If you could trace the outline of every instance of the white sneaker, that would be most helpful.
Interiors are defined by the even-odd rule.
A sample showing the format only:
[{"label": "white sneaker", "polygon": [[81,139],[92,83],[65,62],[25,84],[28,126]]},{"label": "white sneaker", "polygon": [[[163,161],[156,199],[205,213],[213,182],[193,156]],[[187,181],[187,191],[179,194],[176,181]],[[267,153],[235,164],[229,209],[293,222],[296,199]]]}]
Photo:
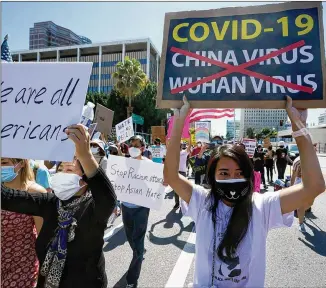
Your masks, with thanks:
[{"label": "white sneaker", "polygon": [[299,224],[299,231],[303,233],[307,232],[306,231],[304,224]]}]

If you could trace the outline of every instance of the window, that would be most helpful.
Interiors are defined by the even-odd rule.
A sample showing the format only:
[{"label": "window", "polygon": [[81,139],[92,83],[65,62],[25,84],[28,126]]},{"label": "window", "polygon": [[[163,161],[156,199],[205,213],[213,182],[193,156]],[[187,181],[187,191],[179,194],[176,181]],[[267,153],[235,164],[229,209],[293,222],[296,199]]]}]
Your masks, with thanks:
[{"label": "window", "polygon": [[102,62],[101,66],[104,67],[109,67],[116,66],[119,61],[108,61],[106,62]]},{"label": "window", "polygon": [[139,59],[138,62],[139,60],[140,64],[147,64],[147,59]]}]

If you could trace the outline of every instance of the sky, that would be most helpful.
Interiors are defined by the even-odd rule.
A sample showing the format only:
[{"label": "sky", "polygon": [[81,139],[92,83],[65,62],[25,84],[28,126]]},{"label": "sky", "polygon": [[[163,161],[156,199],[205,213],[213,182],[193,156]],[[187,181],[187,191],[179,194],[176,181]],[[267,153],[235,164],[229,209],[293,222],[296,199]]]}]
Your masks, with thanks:
[{"label": "sky", "polygon": [[[215,9],[226,7],[257,5],[262,5],[275,2],[45,2],[2,2],[1,28],[1,35],[2,39],[7,34],[9,34],[9,46],[12,51],[19,50],[24,50],[29,48],[29,30],[35,22],[48,21],[52,21],[56,24],[68,28],[77,34],[85,36],[91,39],[93,43],[132,39],[150,38],[160,53],[162,47],[164,15],[168,12]],[[212,120],[212,134],[218,134],[225,135],[226,127],[226,119]],[[325,109],[309,109],[308,123],[318,123],[318,117]],[[240,110],[236,108],[236,119],[240,120]],[[324,10],[323,15],[324,23],[326,18],[325,5],[323,1]]]}]

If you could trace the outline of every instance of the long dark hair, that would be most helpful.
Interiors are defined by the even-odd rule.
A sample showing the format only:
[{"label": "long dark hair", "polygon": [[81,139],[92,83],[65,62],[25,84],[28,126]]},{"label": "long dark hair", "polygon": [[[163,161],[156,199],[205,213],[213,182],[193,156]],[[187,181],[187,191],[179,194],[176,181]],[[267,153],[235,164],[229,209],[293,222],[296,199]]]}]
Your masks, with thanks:
[{"label": "long dark hair", "polygon": [[215,178],[217,163],[223,157],[227,157],[233,159],[239,166],[242,171],[245,178],[249,181],[250,191],[245,199],[235,205],[224,236],[219,245],[217,252],[219,258],[222,259],[226,257],[231,258],[235,257],[238,246],[245,236],[247,232],[252,216],[252,203],[253,181],[254,173],[252,164],[244,149],[238,145],[224,145],[214,149],[209,160],[207,170],[207,181],[211,188],[210,194],[208,196],[207,200],[210,201],[210,205],[209,209],[212,213],[212,220],[215,225],[216,219],[216,214],[217,208],[221,199],[220,195],[216,193],[216,182]]}]

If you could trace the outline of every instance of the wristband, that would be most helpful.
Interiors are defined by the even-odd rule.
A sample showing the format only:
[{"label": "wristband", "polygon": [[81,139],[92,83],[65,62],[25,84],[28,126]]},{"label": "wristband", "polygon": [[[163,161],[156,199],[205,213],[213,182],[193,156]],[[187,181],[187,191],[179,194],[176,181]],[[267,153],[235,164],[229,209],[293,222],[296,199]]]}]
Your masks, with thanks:
[{"label": "wristband", "polygon": [[309,133],[308,129],[304,128],[301,129],[297,131],[292,132],[292,137],[295,138],[302,136],[310,135],[309,134]]}]

